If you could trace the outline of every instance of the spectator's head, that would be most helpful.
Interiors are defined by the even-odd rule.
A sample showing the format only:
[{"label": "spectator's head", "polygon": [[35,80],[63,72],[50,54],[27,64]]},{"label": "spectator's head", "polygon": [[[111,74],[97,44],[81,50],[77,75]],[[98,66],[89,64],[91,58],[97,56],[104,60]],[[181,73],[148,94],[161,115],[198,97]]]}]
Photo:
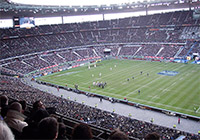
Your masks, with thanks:
[{"label": "spectator's head", "polygon": [[39,137],[40,139],[44,139],[55,140],[57,138],[58,134],[58,123],[56,119],[52,117],[47,117],[43,119],[42,119],[39,124]]},{"label": "spectator's head", "polygon": [[8,105],[8,97],[6,95],[2,95],[1,97],[0,95],[0,103],[1,107],[3,107],[7,105]]},{"label": "spectator's head", "polygon": [[45,109],[45,107],[43,103],[41,103],[43,102],[39,100],[35,102],[34,101],[33,108],[35,110],[37,110],[42,108]]},{"label": "spectator's head", "polygon": [[21,113],[22,111],[22,107],[20,103],[18,102],[14,102],[10,105],[9,110],[13,110]]},{"label": "spectator's head", "polygon": [[59,123],[59,128],[58,139],[65,139],[66,135],[66,125],[63,123]]},{"label": "spectator's head", "polygon": [[145,136],[145,140],[160,140],[160,135],[155,132],[151,132],[153,133],[150,133]]},{"label": "spectator's head", "polygon": [[12,132],[5,122],[1,121],[0,122],[0,140],[14,140],[14,136]]},{"label": "spectator's head", "polygon": [[121,131],[117,129],[113,131],[110,135],[108,139],[109,140],[129,140],[129,139],[126,134]]},{"label": "spectator's head", "polygon": [[80,139],[78,140],[83,139],[92,139],[93,135],[92,137],[92,132],[90,127],[86,124],[82,123],[76,125],[75,126],[72,132],[72,139],[76,140]]}]

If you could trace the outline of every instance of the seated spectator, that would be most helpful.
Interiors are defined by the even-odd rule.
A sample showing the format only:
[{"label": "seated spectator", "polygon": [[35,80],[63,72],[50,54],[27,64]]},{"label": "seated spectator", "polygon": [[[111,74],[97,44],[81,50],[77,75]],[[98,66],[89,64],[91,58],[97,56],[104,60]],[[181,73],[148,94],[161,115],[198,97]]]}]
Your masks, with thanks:
[{"label": "seated spectator", "polygon": [[38,128],[39,132],[39,139],[43,139],[56,140],[58,135],[58,123],[56,119],[52,117],[47,117],[43,119],[42,119],[39,124]]},{"label": "seated spectator", "polygon": [[35,102],[34,101],[33,107],[33,111],[36,111],[42,108],[43,109],[45,109],[45,107],[43,103],[41,103],[43,102],[39,100]]},{"label": "seated spectator", "polygon": [[14,140],[14,136],[12,132],[5,122],[1,121],[0,122],[0,140]]},{"label": "seated spectator", "polygon": [[43,102],[39,100],[33,103],[33,110],[32,108],[31,112],[30,116],[31,114],[30,119],[32,120],[34,117],[36,112],[40,109],[45,109],[46,111],[46,109],[43,103],[41,103]]},{"label": "seated spectator", "polygon": [[25,139],[35,139],[37,138],[38,130],[38,125],[41,120],[47,117],[49,117],[49,116],[48,112],[44,109],[38,109],[40,110],[36,111],[35,116],[34,114],[33,120],[28,123],[28,126],[24,127],[22,134],[22,137],[20,138]]},{"label": "seated spectator", "polygon": [[150,133],[145,136],[145,140],[161,140],[160,135],[155,132],[151,132],[153,133]]},{"label": "seated spectator", "polygon": [[59,123],[59,131],[58,135],[57,140],[68,140],[68,138],[66,136],[66,125],[63,123]]},{"label": "seated spectator", "polygon": [[1,97],[0,95],[0,102],[1,112],[1,116],[3,119],[6,115],[8,110],[8,102],[9,100],[7,96],[6,95],[2,95]]},{"label": "seated spectator", "polygon": [[72,139],[75,140],[87,139],[88,140],[93,138],[92,132],[90,127],[86,124],[82,123],[76,125],[75,126],[72,132]]},{"label": "seated spectator", "polygon": [[113,131],[110,135],[108,139],[109,140],[129,140],[129,139],[126,134],[121,131],[118,129],[117,129]]},{"label": "seated spectator", "polygon": [[19,138],[21,135],[21,133],[24,127],[29,125],[24,121],[25,117],[21,112],[22,112],[22,107],[20,103],[16,102],[15,102],[11,104],[7,113],[4,120],[11,129],[13,132],[16,138]]}]

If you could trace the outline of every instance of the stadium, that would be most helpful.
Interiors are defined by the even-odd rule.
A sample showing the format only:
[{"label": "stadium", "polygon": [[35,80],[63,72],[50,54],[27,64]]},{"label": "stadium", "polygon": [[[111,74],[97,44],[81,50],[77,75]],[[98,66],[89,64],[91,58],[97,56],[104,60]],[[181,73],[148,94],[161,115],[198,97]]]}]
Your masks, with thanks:
[{"label": "stadium", "polygon": [[[95,139],[99,140],[112,139],[113,131],[119,129],[122,139],[138,140],[147,139],[148,134],[157,134],[161,140],[175,139],[180,140],[200,140],[200,134],[200,36],[200,2],[196,0],[170,0],[122,1],[98,2],[86,1],[82,3],[73,1],[54,4],[49,1],[35,3],[31,1],[22,2],[15,0],[0,0],[0,19],[1,53],[0,59],[1,83],[0,91],[1,117],[1,126],[6,125],[15,139],[81,139],[75,136],[75,128],[80,124],[88,126],[91,132],[90,137],[84,139]],[[42,121],[54,118],[59,126],[56,134],[50,138],[48,134],[51,130],[45,129],[54,125],[46,126],[42,130]],[[17,116],[27,116],[20,120],[24,127],[11,123],[12,114],[18,120]],[[60,129],[61,122],[65,130]],[[81,131],[76,135],[81,137]]]}]

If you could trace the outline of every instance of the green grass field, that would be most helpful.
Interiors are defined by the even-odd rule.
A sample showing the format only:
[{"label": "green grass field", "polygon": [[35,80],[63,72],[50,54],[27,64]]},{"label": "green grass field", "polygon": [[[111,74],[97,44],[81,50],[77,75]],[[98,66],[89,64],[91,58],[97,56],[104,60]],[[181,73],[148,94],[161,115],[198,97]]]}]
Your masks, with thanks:
[{"label": "green grass field", "polygon": [[[104,95],[121,99],[125,97],[130,101],[152,106],[173,111],[196,116],[200,117],[200,66],[193,64],[170,63],[158,62],[141,61],[127,60],[105,60],[97,64],[97,68],[93,67],[89,70],[87,66],[84,66],[60,72],[38,78],[38,80],[44,81],[63,86],[67,85],[69,87],[74,88],[74,84],[78,84],[80,90],[88,91],[90,92]],[[156,74],[164,70],[180,72],[175,76],[168,76]],[[107,86],[103,89],[92,85],[94,81],[107,82]],[[143,71],[143,74],[141,75],[140,71]],[[131,80],[127,81],[128,77]],[[141,90],[139,95],[138,90]],[[89,87],[91,87],[90,91],[89,91]],[[101,73],[101,76],[98,74]],[[149,73],[149,76],[146,74]],[[134,76],[134,79],[131,78]]]}]

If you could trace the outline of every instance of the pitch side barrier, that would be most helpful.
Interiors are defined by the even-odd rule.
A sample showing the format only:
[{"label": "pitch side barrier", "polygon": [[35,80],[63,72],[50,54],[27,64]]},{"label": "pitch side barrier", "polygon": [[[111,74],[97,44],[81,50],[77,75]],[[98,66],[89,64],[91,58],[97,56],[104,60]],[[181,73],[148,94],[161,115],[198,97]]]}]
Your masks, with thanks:
[{"label": "pitch side barrier", "polygon": [[120,103],[136,107],[141,109],[145,109],[155,111],[166,114],[166,115],[182,117],[182,118],[186,118],[197,121],[200,121],[200,117],[195,116],[182,113],[178,112],[176,112],[160,108],[151,106],[138,103],[129,101],[126,99],[124,99],[124,100],[111,97],[97,94],[95,93],[93,93],[81,90],[78,90],[74,88],[67,87],[61,86],[54,84],[46,82],[38,81],[40,80],[35,80],[37,83],[46,85],[58,88],[63,89],[70,91],[72,91],[79,94],[83,94],[90,97],[97,97],[101,99],[107,100],[113,103]]}]

